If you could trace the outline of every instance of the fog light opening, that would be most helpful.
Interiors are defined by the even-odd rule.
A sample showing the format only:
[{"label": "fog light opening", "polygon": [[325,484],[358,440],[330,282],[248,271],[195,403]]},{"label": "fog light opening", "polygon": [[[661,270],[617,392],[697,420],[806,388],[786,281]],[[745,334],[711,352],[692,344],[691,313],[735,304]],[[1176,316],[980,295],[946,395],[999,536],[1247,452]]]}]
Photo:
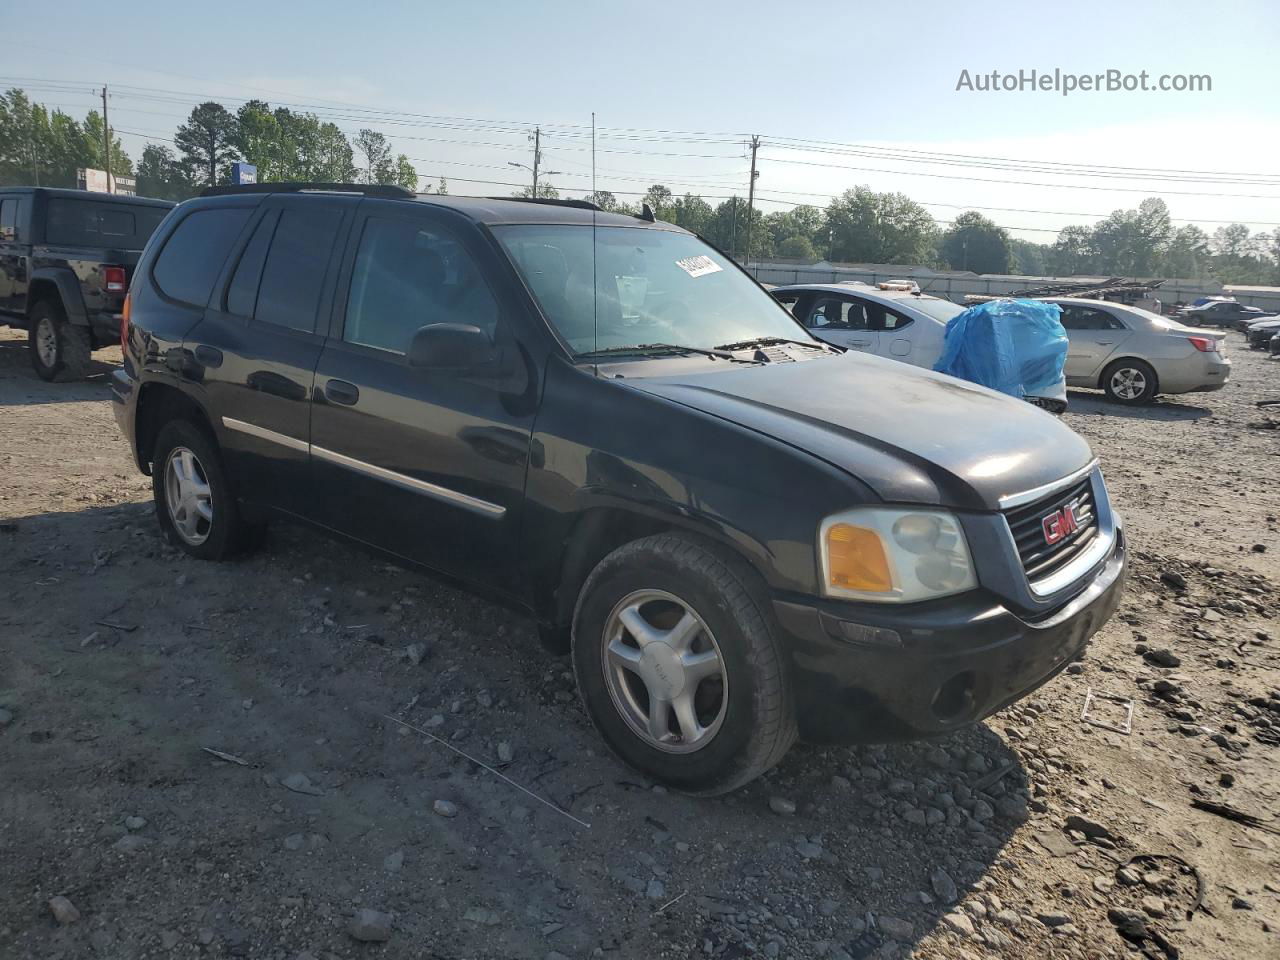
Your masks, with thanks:
[{"label": "fog light opening", "polygon": [[974,701],[973,692],[975,678],[972,672],[966,671],[953,676],[940,686],[933,697],[931,708],[936,719],[945,722],[951,722],[971,714]]}]

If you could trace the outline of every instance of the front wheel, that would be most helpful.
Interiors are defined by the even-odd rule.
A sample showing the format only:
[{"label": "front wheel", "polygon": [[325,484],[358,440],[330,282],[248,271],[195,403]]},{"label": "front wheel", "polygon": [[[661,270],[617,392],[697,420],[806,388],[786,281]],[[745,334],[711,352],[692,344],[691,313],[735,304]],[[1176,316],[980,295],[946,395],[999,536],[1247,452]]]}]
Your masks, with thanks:
[{"label": "front wheel", "polygon": [[612,750],[625,762],[657,780],[687,792],[708,795],[726,793],[776,765],[796,738],[795,713],[783,659],[768,610],[745,565],[710,543],[680,535],[662,534],[636,541],[614,551],[594,569],[579,595],[571,637],[575,674],[588,714]]},{"label": "front wheel", "polygon": [[1144,361],[1135,359],[1117,361],[1107,368],[1102,377],[1102,386],[1108,397],[1115,402],[1134,405],[1148,403],[1156,396],[1158,382],[1154,369]]}]

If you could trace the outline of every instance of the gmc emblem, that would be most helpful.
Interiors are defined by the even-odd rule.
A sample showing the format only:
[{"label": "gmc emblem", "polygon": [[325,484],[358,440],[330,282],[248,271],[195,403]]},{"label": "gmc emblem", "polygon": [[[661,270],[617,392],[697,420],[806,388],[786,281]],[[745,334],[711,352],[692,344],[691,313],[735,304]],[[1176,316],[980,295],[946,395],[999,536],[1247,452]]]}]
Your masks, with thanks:
[{"label": "gmc emblem", "polygon": [[1052,546],[1079,529],[1079,524],[1074,512],[1076,504],[1072,502],[1042,518],[1042,526],[1046,544]]}]

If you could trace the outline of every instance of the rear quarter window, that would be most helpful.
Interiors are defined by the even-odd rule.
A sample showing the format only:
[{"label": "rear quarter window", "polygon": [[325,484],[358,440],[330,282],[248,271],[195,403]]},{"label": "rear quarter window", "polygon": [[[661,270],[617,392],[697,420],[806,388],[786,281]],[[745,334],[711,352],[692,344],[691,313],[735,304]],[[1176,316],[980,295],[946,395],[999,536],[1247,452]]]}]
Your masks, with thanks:
[{"label": "rear quarter window", "polygon": [[215,208],[195,211],[184,218],[169,237],[152,268],[152,279],[162,292],[172,299],[198,306],[207,305],[215,282],[234,243],[252,212],[250,208]]},{"label": "rear quarter window", "polygon": [[168,212],[167,208],[77,199],[53,198],[48,202],[45,227],[46,243],[58,245],[103,246],[120,249],[141,250],[151,235]]}]

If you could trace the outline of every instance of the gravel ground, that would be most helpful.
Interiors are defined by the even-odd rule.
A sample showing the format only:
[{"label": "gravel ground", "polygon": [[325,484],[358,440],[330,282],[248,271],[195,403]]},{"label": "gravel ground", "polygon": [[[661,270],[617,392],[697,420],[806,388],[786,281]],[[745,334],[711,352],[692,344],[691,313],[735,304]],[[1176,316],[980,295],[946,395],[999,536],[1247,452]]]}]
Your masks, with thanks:
[{"label": "gravel ground", "polygon": [[[88,383],[47,385],[31,374],[22,335],[0,330],[0,958],[160,957],[347,958],[773,957],[1094,958],[1130,955],[1241,958],[1280,956],[1280,592],[1280,431],[1266,428],[1254,400],[1280,396],[1280,365],[1243,350],[1234,334],[1236,373],[1227,390],[1129,410],[1077,391],[1065,420],[1094,444],[1129,533],[1134,565],[1126,601],[1081,662],[1024,702],[949,740],[878,748],[798,748],[768,777],[720,801],[690,799],[647,784],[607,756],[575,698],[568,661],[544,655],[527,620],[303,530],[275,527],[263,553],[231,565],[200,564],[164,545],[151,512],[149,482],[134,471],[110,414],[105,379],[119,352],[103,351]],[[1133,701],[1130,735],[1080,722],[1088,689]],[[385,716],[392,715],[493,766],[536,797]],[[1125,705],[1101,699],[1094,708],[1104,722],[1122,723]]]}]

